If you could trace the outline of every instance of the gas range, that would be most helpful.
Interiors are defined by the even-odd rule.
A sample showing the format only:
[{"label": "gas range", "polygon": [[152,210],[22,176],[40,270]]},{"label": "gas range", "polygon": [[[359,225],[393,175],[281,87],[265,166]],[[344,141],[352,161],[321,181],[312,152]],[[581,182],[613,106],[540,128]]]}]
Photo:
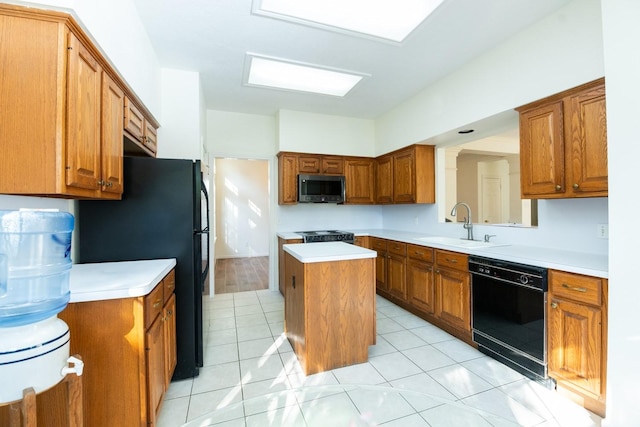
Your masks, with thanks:
[{"label": "gas range", "polygon": [[344,231],[334,230],[318,230],[314,231],[301,231],[296,233],[302,235],[304,243],[325,242],[333,242],[337,241],[342,242],[353,244],[355,240],[354,233]]}]

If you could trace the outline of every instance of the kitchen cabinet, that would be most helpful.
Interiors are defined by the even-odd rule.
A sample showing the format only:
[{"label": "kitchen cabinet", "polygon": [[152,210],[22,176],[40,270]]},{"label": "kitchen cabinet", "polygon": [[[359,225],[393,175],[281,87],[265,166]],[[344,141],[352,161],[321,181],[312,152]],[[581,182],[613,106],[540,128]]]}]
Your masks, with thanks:
[{"label": "kitchen cabinet", "polygon": [[285,333],[294,350],[305,375],[311,374],[354,364],[363,363],[368,360],[368,348],[375,343],[376,332],[374,266],[373,258],[352,259],[320,262],[303,263],[285,251]]},{"label": "kitchen cabinet", "polygon": [[407,272],[406,276],[407,286],[407,299],[409,303],[419,310],[430,315],[434,313],[434,293],[433,248],[408,244],[407,247]]},{"label": "kitchen cabinet", "polygon": [[523,198],[535,198],[607,197],[608,193],[608,168],[605,84],[602,78],[518,108],[520,120],[521,193]]},{"label": "kitchen cabinet", "polygon": [[376,283],[376,288],[378,292],[385,296],[388,290],[387,279],[387,240],[375,237],[370,237],[370,249],[377,251],[377,256],[375,261]]},{"label": "kitchen cabinet", "polygon": [[376,158],[376,202],[381,204],[424,203],[435,203],[435,161],[434,146],[426,145],[413,145]]},{"label": "kitchen cabinet", "polygon": [[470,337],[471,329],[470,275],[468,269],[468,256],[465,254],[437,249],[435,253],[435,309],[434,313],[437,318],[451,327]]},{"label": "kitchen cabinet", "polygon": [[339,156],[311,155],[310,154],[300,154],[298,157],[298,173],[305,174],[339,175],[344,175],[344,159]]},{"label": "kitchen cabinet", "polygon": [[125,97],[124,108],[124,133],[133,143],[137,145],[139,149],[145,152],[150,156],[155,157],[157,150],[157,126],[148,118],[143,114],[130,98]]},{"label": "kitchen cabinet", "polygon": [[298,164],[298,157],[296,154],[288,153],[278,153],[278,202],[280,205],[293,204],[297,204],[297,186]]},{"label": "kitchen cabinet", "polygon": [[171,270],[148,295],[137,297],[71,303],[58,315],[69,327],[71,336],[70,347],[71,354],[82,354],[85,365],[83,376],[83,391],[84,425],[103,426],[121,425],[146,427],[155,425],[157,416],[175,366],[176,357],[175,312],[175,270]]},{"label": "kitchen cabinet", "polygon": [[283,245],[286,244],[303,243],[303,239],[285,239],[278,237],[278,265],[279,281],[278,281],[280,293],[285,297],[285,264],[284,266],[285,253],[283,249]]},{"label": "kitchen cabinet", "polygon": [[3,78],[0,82],[0,109],[4,112],[0,119],[0,139],[3,143],[0,159],[0,194],[47,196],[81,199],[121,199],[123,186],[122,174],[124,102],[125,96],[135,97],[130,89],[70,15],[64,13],[0,4],[0,35],[3,41],[3,54],[0,58]]},{"label": "kitchen cabinet", "polygon": [[556,379],[559,391],[564,391],[572,398],[579,401],[588,409],[603,417],[605,416],[606,357],[607,335],[607,310],[608,280],[559,271],[549,270],[548,324],[548,368],[549,376]]},{"label": "kitchen cabinet", "polygon": [[371,158],[346,158],[344,162],[345,176],[345,204],[374,204],[375,200],[375,185],[374,181],[375,167],[375,160]]},{"label": "kitchen cabinet", "polygon": [[387,291],[392,295],[402,301],[406,301],[407,297],[406,274],[407,265],[406,252],[406,244],[401,242],[393,241],[388,241],[387,248]]},{"label": "kitchen cabinet", "polygon": [[393,155],[386,155],[376,158],[375,186],[376,196],[376,203],[381,204],[393,204]]},{"label": "kitchen cabinet", "polygon": [[358,246],[366,248],[370,248],[370,237],[368,236],[354,236],[354,244]]}]

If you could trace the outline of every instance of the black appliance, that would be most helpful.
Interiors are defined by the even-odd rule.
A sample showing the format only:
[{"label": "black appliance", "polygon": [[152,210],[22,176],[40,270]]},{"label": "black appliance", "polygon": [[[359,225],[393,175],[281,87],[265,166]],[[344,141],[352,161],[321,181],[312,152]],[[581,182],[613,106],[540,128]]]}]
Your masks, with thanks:
[{"label": "black appliance", "polygon": [[469,265],[472,281],[472,331],[473,341],[477,343],[480,351],[498,360],[530,378],[545,383],[547,376],[546,328],[545,310],[547,295],[547,269],[539,267],[474,256],[469,256]]},{"label": "black appliance", "polygon": [[306,175],[300,174],[298,177],[298,202],[306,203],[343,203],[345,196],[345,177],[334,175]]},{"label": "black appliance", "polygon": [[202,296],[204,281],[207,277],[209,260],[203,262],[202,255],[205,250],[209,255],[208,238],[208,198],[201,174],[201,166],[199,161],[173,159],[159,159],[140,157],[124,157],[124,191],[122,201],[78,201],[77,230],[79,238],[78,263],[107,262],[168,258],[176,258],[176,308],[177,364],[172,380],[184,379],[197,376],[203,363],[203,337]]},{"label": "black appliance", "polygon": [[319,230],[317,231],[301,231],[296,233],[302,235],[304,243],[327,242],[343,242],[352,244],[355,242],[355,238],[354,233],[344,231],[334,230]]}]

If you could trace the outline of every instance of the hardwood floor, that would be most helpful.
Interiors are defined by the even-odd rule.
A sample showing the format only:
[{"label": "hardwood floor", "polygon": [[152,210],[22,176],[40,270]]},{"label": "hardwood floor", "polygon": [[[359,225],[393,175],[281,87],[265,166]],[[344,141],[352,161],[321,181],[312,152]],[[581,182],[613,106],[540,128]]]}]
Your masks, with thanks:
[{"label": "hardwood floor", "polygon": [[269,263],[269,258],[266,256],[262,257],[218,259],[215,264],[215,294],[230,293],[268,289]]}]

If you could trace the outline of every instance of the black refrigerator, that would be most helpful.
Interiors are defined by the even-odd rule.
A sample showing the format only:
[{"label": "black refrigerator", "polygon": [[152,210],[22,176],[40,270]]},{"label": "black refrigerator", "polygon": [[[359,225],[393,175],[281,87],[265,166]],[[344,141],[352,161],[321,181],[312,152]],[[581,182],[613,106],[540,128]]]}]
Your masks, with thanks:
[{"label": "black refrigerator", "polygon": [[78,239],[77,263],[87,263],[176,258],[176,308],[177,364],[172,380],[196,377],[203,364],[203,335],[202,294],[208,271],[209,242],[208,235],[208,197],[202,178],[200,161],[173,159],[159,159],[140,157],[124,157],[124,189],[122,201],[79,201],[76,215]]}]

